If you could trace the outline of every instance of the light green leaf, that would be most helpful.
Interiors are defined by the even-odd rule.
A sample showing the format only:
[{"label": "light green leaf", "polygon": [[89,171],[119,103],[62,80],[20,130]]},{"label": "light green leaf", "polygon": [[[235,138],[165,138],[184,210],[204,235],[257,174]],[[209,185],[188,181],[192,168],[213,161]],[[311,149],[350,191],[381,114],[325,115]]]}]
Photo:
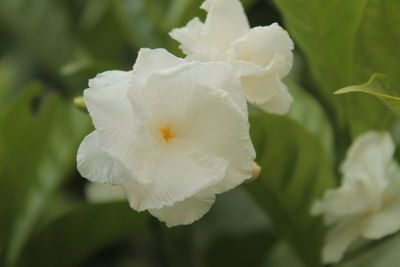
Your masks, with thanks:
[{"label": "light green leaf", "polygon": [[291,82],[287,83],[290,92],[295,100],[294,100],[289,112],[287,116],[297,121],[317,137],[320,138],[326,151],[330,155],[334,152],[333,145],[333,134],[332,127],[328,118],[325,112],[319,102],[303,88],[301,88],[297,83]]},{"label": "light green leaf", "polygon": [[395,83],[391,79],[385,75],[379,74],[374,74],[368,82],[364,84],[360,85],[349,86],[336,91],[335,94],[341,94],[358,92],[363,93],[369,94],[378,97],[382,101],[397,114],[400,115],[400,88],[396,87]]},{"label": "light green leaf", "polygon": [[39,222],[41,215],[65,177],[73,171],[75,164],[75,155],[77,147],[84,135],[88,132],[90,123],[87,115],[79,111],[73,106],[72,101],[67,103],[60,100],[54,93],[49,92],[45,96],[40,84],[32,84],[27,87],[11,102],[0,112],[0,160],[1,164],[0,173],[1,190],[0,197],[0,212],[2,219],[0,223],[0,266],[13,266],[21,250]]},{"label": "light green leaf", "polygon": [[126,202],[117,203],[97,204],[83,204],[72,210],[55,221],[39,232],[34,235],[26,247],[19,263],[20,266],[32,266],[51,267],[55,266],[64,267],[78,266],[99,250],[119,240],[129,238],[129,236],[142,227],[146,223],[148,216],[145,214],[139,214],[131,209]]},{"label": "light green leaf", "polygon": [[264,114],[250,116],[251,128],[251,136],[257,152],[257,161],[262,168],[260,176],[246,187],[259,204],[269,216],[278,232],[288,241],[306,267],[319,266],[320,250],[325,229],[320,219],[310,216],[310,206],[328,188],[334,185],[334,181],[331,164],[320,140],[296,122],[289,118]]}]

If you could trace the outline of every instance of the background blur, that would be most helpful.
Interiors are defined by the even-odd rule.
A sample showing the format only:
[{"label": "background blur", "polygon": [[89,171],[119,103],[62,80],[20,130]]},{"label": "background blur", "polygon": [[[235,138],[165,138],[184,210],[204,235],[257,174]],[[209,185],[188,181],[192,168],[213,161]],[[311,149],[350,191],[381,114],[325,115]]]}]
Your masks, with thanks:
[{"label": "background blur", "polygon": [[[334,172],[352,138],[368,128],[387,129],[393,125],[394,116],[388,108],[371,96],[332,97],[332,92],[344,86],[365,82],[376,71],[399,77],[398,35],[389,42],[385,32],[399,30],[400,6],[396,1],[334,0],[242,0],[252,27],[277,22],[287,28],[295,40],[296,48],[294,69],[287,82],[296,100],[290,113],[283,119],[271,116],[271,133],[266,138],[271,154],[263,154],[266,163],[274,166],[269,182],[276,178],[277,183],[268,184],[258,181],[252,186],[247,185],[219,196],[212,210],[199,221],[189,226],[182,226],[169,229],[146,213],[136,214],[124,201],[91,203],[87,199],[87,181],[77,174],[75,163],[76,151],[84,136],[92,130],[89,116],[73,106],[73,98],[81,95],[87,84],[97,73],[113,69],[130,70],[140,47],[164,48],[181,57],[177,43],[167,36],[170,29],[184,25],[194,16],[206,17],[199,9],[201,0],[0,0],[0,266],[81,267],[207,267],[220,266],[312,267],[319,266],[319,250],[324,230],[319,219],[309,218],[309,205],[334,183]],[[365,253],[357,249],[354,257],[340,266],[396,267],[400,259],[396,250],[400,245],[398,236]],[[398,22],[382,25],[381,15]],[[314,183],[318,177],[323,177],[323,182]],[[288,155],[276,156],[284,150]],[[255,202],[248,192],[252,194],[260,205]],[[257,149],[262,145],[255,140]]]}]

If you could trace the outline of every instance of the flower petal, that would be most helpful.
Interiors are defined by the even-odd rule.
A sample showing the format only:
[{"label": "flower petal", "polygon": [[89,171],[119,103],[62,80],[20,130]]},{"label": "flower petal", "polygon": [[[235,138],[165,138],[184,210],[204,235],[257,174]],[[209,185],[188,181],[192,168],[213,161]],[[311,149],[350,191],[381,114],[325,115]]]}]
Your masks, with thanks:
[{"label": "flower petal", "polygon": [[370,214],[369,218],[366,221],[362,233],[364,237],[374,239],[378,239],[398,231],[400,228],[400,194],[399,196],[400,188],[400,169],[398,164],[394,160],[388,169],[387,177],[390,177],[390,182],[389,186],[385,190],[383,198],[382,205],[378,211],[374,213]]},{"label": "flower petal", "polygon": [[[140,100],[133,95],[129,95],[132,105],[140,105],[139,100],[146,104],[144,108],[148,109],[150,121],[149,125],[162,125],[162,123],[171,123],[176,139],[186,144],[185,150],[203,154],[215,160],[222,159],[230,164],[224,176],[225,180],[217,187],[216,192],[223,192],[236,186],[252,175],[252,162],[255,157],[255,153],[249,135],[249,122],[232,98],[225,90],[215,89],[199,84],[198,79],[189,71],[180,71],[173,75],[153,75],[149,80],[148,87],[143,91]],[[144,149],[137,153],[144,159],[154,149]],[[135,166],[137,157],[129,157],[123,162],[131,162],[131,166]],[[191,170],[187,168],[184,172],[175,173],[175,179],[182,179],[180,177]],[[166,146],[175,146],[173,138]],[[211,176],[216,174],[205,173],[201,179],[205,179],[206,175]],[[162,179],[155,175],[152,181],[158,181]],[[154,163],[151,169],[155,170],[159,163]],[[164,202],[171,202],[163,205],[172,205],[172,199]],[[199,175],[193,175],[195,179]],[[180,170],[175,167],[175,171]],[[214,64],[209,63],[210,67]],[[219,64],[214,63],[217,67]],[[165,155],[168,155],[166,150]]]},{"label": "flower petal", "polygon": [[[249,124],[246,117],[239,116],[237,109],[233,104],[228,96],[224,96],[222,90],[220,98],[217,94],[218,90],[213,94],[206,96],[198,94],[193,99],[194,101],[190,103],[191,109],[187,111],[187,115],[184,123],[191,126],[186,130],[185,135],[188,136],[187,141],[199,150],[206,151],[227,160],[229,164],[225,178],[215,189],[217,194],[226,191],[240,184],[246,179],[251,177],[252,171],[252,162],[255,157],[255,152],[249,136]],[[199,99],[204,97],[204,101],[197,101],[194,99]]]},{"label": "flower petal", "polygon": [[[342,184],[339,188],[331,189],[326,192],[322,201],[318,202],[313,208],[313,212],[315,215],[324,214],[326,224],[331,224],[340,221],[346,216],[354,214],[363,214],[368,212],[379,206],[381,201],[381,197],[376,197],[375,191],[371,191],[371,185],[364,179],[351,179]],[[352,202],[352,206],[348,204]]]},{"label": "flower petal", "polygon": [[97,131],[98,139],[103,148],[113,156],[117,156],[125,147],[128,140],[130,140],[134,127],[134,120],[131,106],[127,97],[127,92],[131,84],[131,80],[132,72],[112,71],[108,71],[98,75],[89,81],[89,88],[84,91],[84,99],[95,127]]},{"label": "flower petal", "polygon": [[182,80],[180,83],[188,84],[192,83],[204,87],[216,89],[220,90],[221,89],[227,92],[236,104],[238,108],[246,118],[248,115],[246,99],[240,89],[240,78],[239,74],[230,64],[222,62],[209,62],[205,63],[199,62],[191,62],[184,64],[181,68],[177,68],[173,71],[165,72],[160,72],[154,75],[163,76],[163,79],[179,75]]},{"label": "flower petal", "polygon": [[268,101],[261,105],[259,105],[260,108],[267,112],[268,112],[281,115],[285,114],[288,112],[293,101],[293,97],[292,96],[289,92],[285,84],[281,83],[280,88],[281,88],[279,92],[273,97]]},{"label": "flower petal", "polygon": [[189,152],[187,145],[179,144],[168,148],[163,158],[156,168],[151,184],[139,186],[131,181],[125,181],[124,185],[132,208],[139,211],[150,209],[159,209],[167,206],[171,206],[178,202],[182,201],[193,196],[201,191],[218,183],[224,178],[225,173],[228,163],[224,159],[195,152]]},{"label": "flower petal", "polygon": [[77,155],[77,168],[82,177],[84,177],[93,182],[102,183],[118,184],[126,177],[130,177],[129,173],[119,161],[118,161],[101,148],[98,139],[98,131],[94,131],[86,136],[82,142],[78,150]]},{"label": "flower petal", "polygon": [[246,34],[250,28],[241,3],[237,0],[207,0],[202,4],[201,8],[205,9],[208,13],[205,23],[203,23],[197,18],[192,19],[185,27],[174,29],[170,32],[170,36],[174,39],[180,42],[180,46],[184,53],[196,59],[203,60],[213,60],[226,58],[225,52],[228,50],[232,41]]},{"label": "flower petal", "polygon": [[279,72],[280,78],[286,75],[290,70],[292,66],[293,56],[291,51],[295,47],[287,32],[276,23],[274,23],[269,26],[252,28],[246,35],[232,43],[236,58],[236,59],[251,62],[260,66],[266,67],[278,56],[280,57]]},{"label": "flower petal", "polygon": [[171,37],[180,43],[180,48],[185,54],[197,59],[207,59],[211,58],[215,55],[210,51],[212,50],[204,36],[204,24],[196,17],[189,21],[187,25],[181,28],[176,28],[172,30],[169,34]]},{"label": "flower petal", "polygon": [[388,133],[370,131],[367,133],[362,135],[356,139],[350,148],[342,165],[341,170],[344,176],[343,183],[347,183],[347,181],[357,179],[362,180],[365,185],[368,192],[368,201],[377,203],[374,205],[379,205],[382,198],[382,194],[389,182],[386,176],[386,171],[393,157],[395,146]]},{"label": "flower petal", "polygon": [[242,5],[239,0],[207,0],[202,4],[201,8],[205,9],[208,13],[205,23],[205,29],[207,37],[213,44],[213,46],[218,47],[222,51],[229,49],[230,43],[246,34],[250,29],[250,27]]},{"label": "flower petal", "polygon": [[381,178],[383,184],[386,184],[384,174],[388,163],[390,163],[394,154],[395,146],[389,134],[385,132],[379,132],[371,131],[362,135],[356,139],[350,148],[346,156],[346,158],[341,167],[341,171],[348,176],[354,175],[358,177],[361,172],[377,178]]},{"label": "flower petal", "polygon": [[[240,184],[246,179],[251,177],[252,171],[252,162],[255,157],[255,152],[249,136],[249,125],[247,117],[242,116],[236,105],[225,91],[206,87],[193,90],[190,100],[187,104],[189,108],[185,110],[185,116],[183,119],[183,125],[186,125],[183,135],[187,137],[186,142],[200,151],[206,151],[218,157],[224,158],[230,163],[224,180],[215,189],[217,194],[226,191]],[[177,79],[184,79],[188,73],[182,73]],[[162,85],[169,84],[165,80]]]},{"label": "flower petal", "polygon": [[251,103],[257,105],[261,105],[269,101],[277,95],[281,89],[281,82],[279,77],[276,72],[270,69],[265,69],[256,73],[243,76],[241,78],[242,89],[244,93],[247,100]]},{"label": "flower petal", "polygon": [[165,222],[168,227],[191,224],[192,223],[200,218],[209,211],[215,200],[215,196],[211,195],[205,196],[197,195],[192,197],[176,203],[172,206],[166,206],[160,209],[153,209],[149,210],[150,213],[161,221]]},{"label": "flower petal", "polygon": [[134,78],[135,86],[144,86],[147,82],[148,78],[155,72],[164,71],[181,65],[185,63],[185,60],[177,57],[170,53],[166,50],[161,48],[157,49],[141,48],[138,53],[138,57],[134,66]]},{"label": "flower petal", "polygon": [[324,263],[335,263],[341,260],[345,251],[348,247],[358,236],[360,232],[360,226],[357,222],[360,220],[356,218],[352,218],[341,222],[331,230],[329,232],[326,238],[322,253],[322,259]]}]

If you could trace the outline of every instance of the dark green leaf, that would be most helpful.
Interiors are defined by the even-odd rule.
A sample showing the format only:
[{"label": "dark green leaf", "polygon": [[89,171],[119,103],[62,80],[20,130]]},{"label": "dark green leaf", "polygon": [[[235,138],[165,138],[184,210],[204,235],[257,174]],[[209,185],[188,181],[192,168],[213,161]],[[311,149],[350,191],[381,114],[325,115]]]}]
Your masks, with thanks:
[{"label": "dark green leaf", "polygon": [[127,238],[145,224],[147,220],[146,214],[139,214],[131,209],[127,203],[121,203],[93,204],[83,204],[64,215],[44,229],[36,234],[29,242],[24,253],[21,258],[20,266],[34,266],[51,267],[55,266],[64,267],[71,267],[76,266],[81,263],[89,257],[95,252],[123,238]]},{"label": "dark green leaf", "polygon": [[0,251],[2,266],[12,266],[29,236],[35,228],[42,213],[65,177],[73,170],[75,163],[75,155],[78,144],[89,130],[89,120],[86,115],[77,110],[72,103],[64,103],[53,93],[43,94],[41,84],[32,84],[23,90],[21,94],[5,107],[0,114],[0,160],[2,164],[0,171],[1,176],[0,211],[2,219],[0,223]]},{"label": "dark green leaf", "polygon": [[274,241],[274,236],[266,231],[256,232],[238,236],[233,235],[222,237],[218,239],[209,247],[205,257],[208,267],[213,267],[228,266],[232,267],[255,266],[261,266],[267,254],[268,249],[270,248]]}]

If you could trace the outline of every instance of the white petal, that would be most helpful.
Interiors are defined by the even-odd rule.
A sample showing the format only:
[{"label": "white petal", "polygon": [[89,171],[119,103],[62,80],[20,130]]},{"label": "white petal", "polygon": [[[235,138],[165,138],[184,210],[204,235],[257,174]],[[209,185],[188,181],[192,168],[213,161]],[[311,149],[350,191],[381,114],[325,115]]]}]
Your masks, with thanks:
[{"label": "white petal", "polygon": [[[157,75],[149,79],[149,87],[144,91],[142,100],[146,102],[148,107],[151,111],[151,117],[157,126],[162,122],[172,122],[176,134],[176,138],[184,142],[195,151],[213,155],[215,157],[225,159],[229,164],[224,181],[217,187],[216,191],[223,192],[236,186],[252,175],[252,162],[255,157],[255,153],[249,135],[249,125],[247,117],[243,116],[242,112],[226,91],[207,87],[194,82],[194,77],[190,71],[180,72],[174,77]],[[135,96],[130,96],[134,106]],[[132,158],[129,162],[135,162]]]},{"label": "white petal", "polygon": [[134,78],[135,86],[144,86],[147,82],[148,79],[153,73],[173,68],[185,63],[185,60],[182,59],[175,56],[164,49],[153,49],[143,48],[139,50],[138,56],[136,62],[134,66]]},{"label": "white petal", "polygon": [[[364,214],[369,212],[378,207],[379,207],[381,201],[381,197],[376,197],[375,191],[371,191],[371,187],[369,182],[363,179],[351,179],[342,184],[338,189],[331,189],[326,192],[324,196],[324,199],[314,206],[313,211],[314,215],[323,214],[325,217],[325,223],[330,224],[342,220],[346,216],[356,214]],[[352,202],[352,206],[348,204]]]},{"label": "white petal", "polygon": [[251,62],[260,66],[266,67],[273,61],[276,56],[280,56],[279,72],[281,77],[287,74],[291,68],[293,58],[291,50],[295,47],[287,32],[280,27],[277,23],[275,23],[269,26],[252,28],[247,35],[237,40],[233,44],[233,49],[235,53],[236,59]]},{"label": "white petal", "polygon": [[227,103],[223,103],[217,95],[207,95],[198,94],[192,99],[203,99],[203,101],[198,101],[194,100],[191,104],[191,109],[186,112],[185,124],[190,126],[185,133],[188,137],[187,141],[197,148],[214,154],[227,160],[229,164],[225,178],[215,189],[217,194],[226,191],[240,184],[246,179],[251,177],[252,171],[252,162],[256,156],[249,135],[249,125],[246,117],[238,115],[236,107],[229,103],[228,96],[221,98],[226,98]]},{"label": "white petal", "polygon": [[193,196],[201,191],[218,183],[224,178],[225,172],[228,164],[224,159],[195,152],[190,152],[190,146],[179,144],[173,145],[165,151],[162,161],[157,164],[152,183],[143,186],[139,186],[126,181],[124,185],[132,208],[140,211],[148,209],[159,209],[165,206],[170,206]]},{"label": "white petal", "polygon": [[384,173],[388,163],[391,162],[395,148],[394,144],[389,134],[384,132],[378,132],[370,131],[360,136],[354,141],[347,154],[346,158],[341,167],[341,171],[345,174],[352,175],[352,174],[357,175],[361,173],[364,173],[374,177],[380,177],[383,183],[385,183]]},{"label": "white petal", "polygon": [[276,72],[270,69],[265,69],[256,73],[243,76],[241,78],[242,89],[244,93],[247,100],[251,103],[257,105],[261,105],[265,103],[273,98],[280,92],[281,88],[281,82],[279,77]]},{"label": "white petal", "polygon": [[322,253],[322,259],[324,263],[335,263],[341,260],[345,251],[351,243],[353,241],[357,238],[360,232],[360,225],[357,223],[360,219],[355,218],[343,221],[333,228],[328,234],[326,238]]},{"label": "white petal", "polygon": [[388,180],[385,174],[389,164],[392,160],[395,148],[389,134],[371,131],[362,135],[355,140],[348,152],[346,158],[341,167],[341,170],[344,176],[343,183],[347,183],[347,181],[356,179],[363,180],[363,182],[367,188],[369,195],[368,200],[377,202],[381,201],[382,194],[388,184]]},{"label": "white petal", "polygon": [[127,97],[127,92],[131,84],[132,72],[112,71],[108,71],[98,75],[89,81],[90,88],[84,91],[84,97],[88,110],[98,134],[98,139],[103,148],[113,156],[116,157],[125,147],[128,139],[130,141],[134,126],[134,119],[131,106]]},{"label": "white petal", "polygon": [[82,142],[78,150],[77,155],[77,168],[80,174],[84,177],[93,182],[102,183],[119,184],[123,178],[130,176],[128,172],[120,162],[114,158],[100,147],[97,136],[97,131],[93,131],[93,132],[86,136]]},{"label": "white petal", "polygon": [[240,89],[240,78],[239,74],[230,64],[221,62],[209,62],[205,63],[199,62],[192,62],[184,64],[181,68],[176,68],[172,71],[156,73],[159,76],[163,76],[163,79],[179,75],[181,80],[180,84],[193,84],[208,88],[219,89],[226,91],[237,105],[238,109],[242,112],[245,117],[247,117],[247,104],[244,96]]},{"label": "white petal", "polygon": [[268,101],[261,105],[259,105],[260,108],[267,112],[268,112],[281,115],[286,114],[290,109],[290,107],[293,101],[293,97],[292,96],[289,92],[286,86],[282,82],[281,84],[281,88],[279,92],[273,97]]},{"label": "white petal", "polygon": [[390,234],[394,233],[400,230],[400,169],[397,163],[393,161],[389,167],[387,172],[386,177],[390,177],[390,182],[389,186],[385,190],[383,198],[382,205],[379,210],[374,213],[370,213],[364,224],[363,231],[363,236],[367,238],[378,239]]},{"label": "white petal", "polygon": [[186,55],[190,55],[198,59],[208,59],[213,57],[212,47],[210,47],[207,41],[204,36],[204,25],[197,17],[188,22],[188,23],[185,27],[179,28],[174,29],[169,33],[171,37],[180,43],[180,48]]},{"label": "white petal", "polygon": [[398,196],[397,199],[388,205],[383,209],[372,215],[370,219],[368,219],[364,228],[363,233],[363,237],[373,239],[379,239],[383,237],[396,232],[400,230],[400,200]]},{"label": "white petal", "polygon": [[168,227],[191,224],[192,223],[200,218],[209,211],[215,200],[215,196],[211,195],[207,196],[203,196],[195,196],[176,203],[172,206],[166,206],[160,209],[155,209],[149,210],[150,213],[161,221],[165,222]]},{"label": "white petal", "polygon": [[230,42],[239,38],[246,34],[250,29],[247,18],[244,12],[244,10],[239,0],[207,0],[202,4],[201,8],[205,9],[208,13],[205,23],[205,29],[207,37],[212,44],[222,50],[222,51],[230,48]]},{"label": "white petal", "polygon": [[183,52],[193,58],[203,60],[221,60],[226,57],[225,53],[230,47],[230,43],[234,40],[246,34],[249,30],[249,25],[241,3],[237,0],[206,0],[201,7],[207,11],[208,13],[205,23],[200,22],[198,18],[194,18],[184,27],[172,30],[169,35],[174,39],[180,42]]}]

